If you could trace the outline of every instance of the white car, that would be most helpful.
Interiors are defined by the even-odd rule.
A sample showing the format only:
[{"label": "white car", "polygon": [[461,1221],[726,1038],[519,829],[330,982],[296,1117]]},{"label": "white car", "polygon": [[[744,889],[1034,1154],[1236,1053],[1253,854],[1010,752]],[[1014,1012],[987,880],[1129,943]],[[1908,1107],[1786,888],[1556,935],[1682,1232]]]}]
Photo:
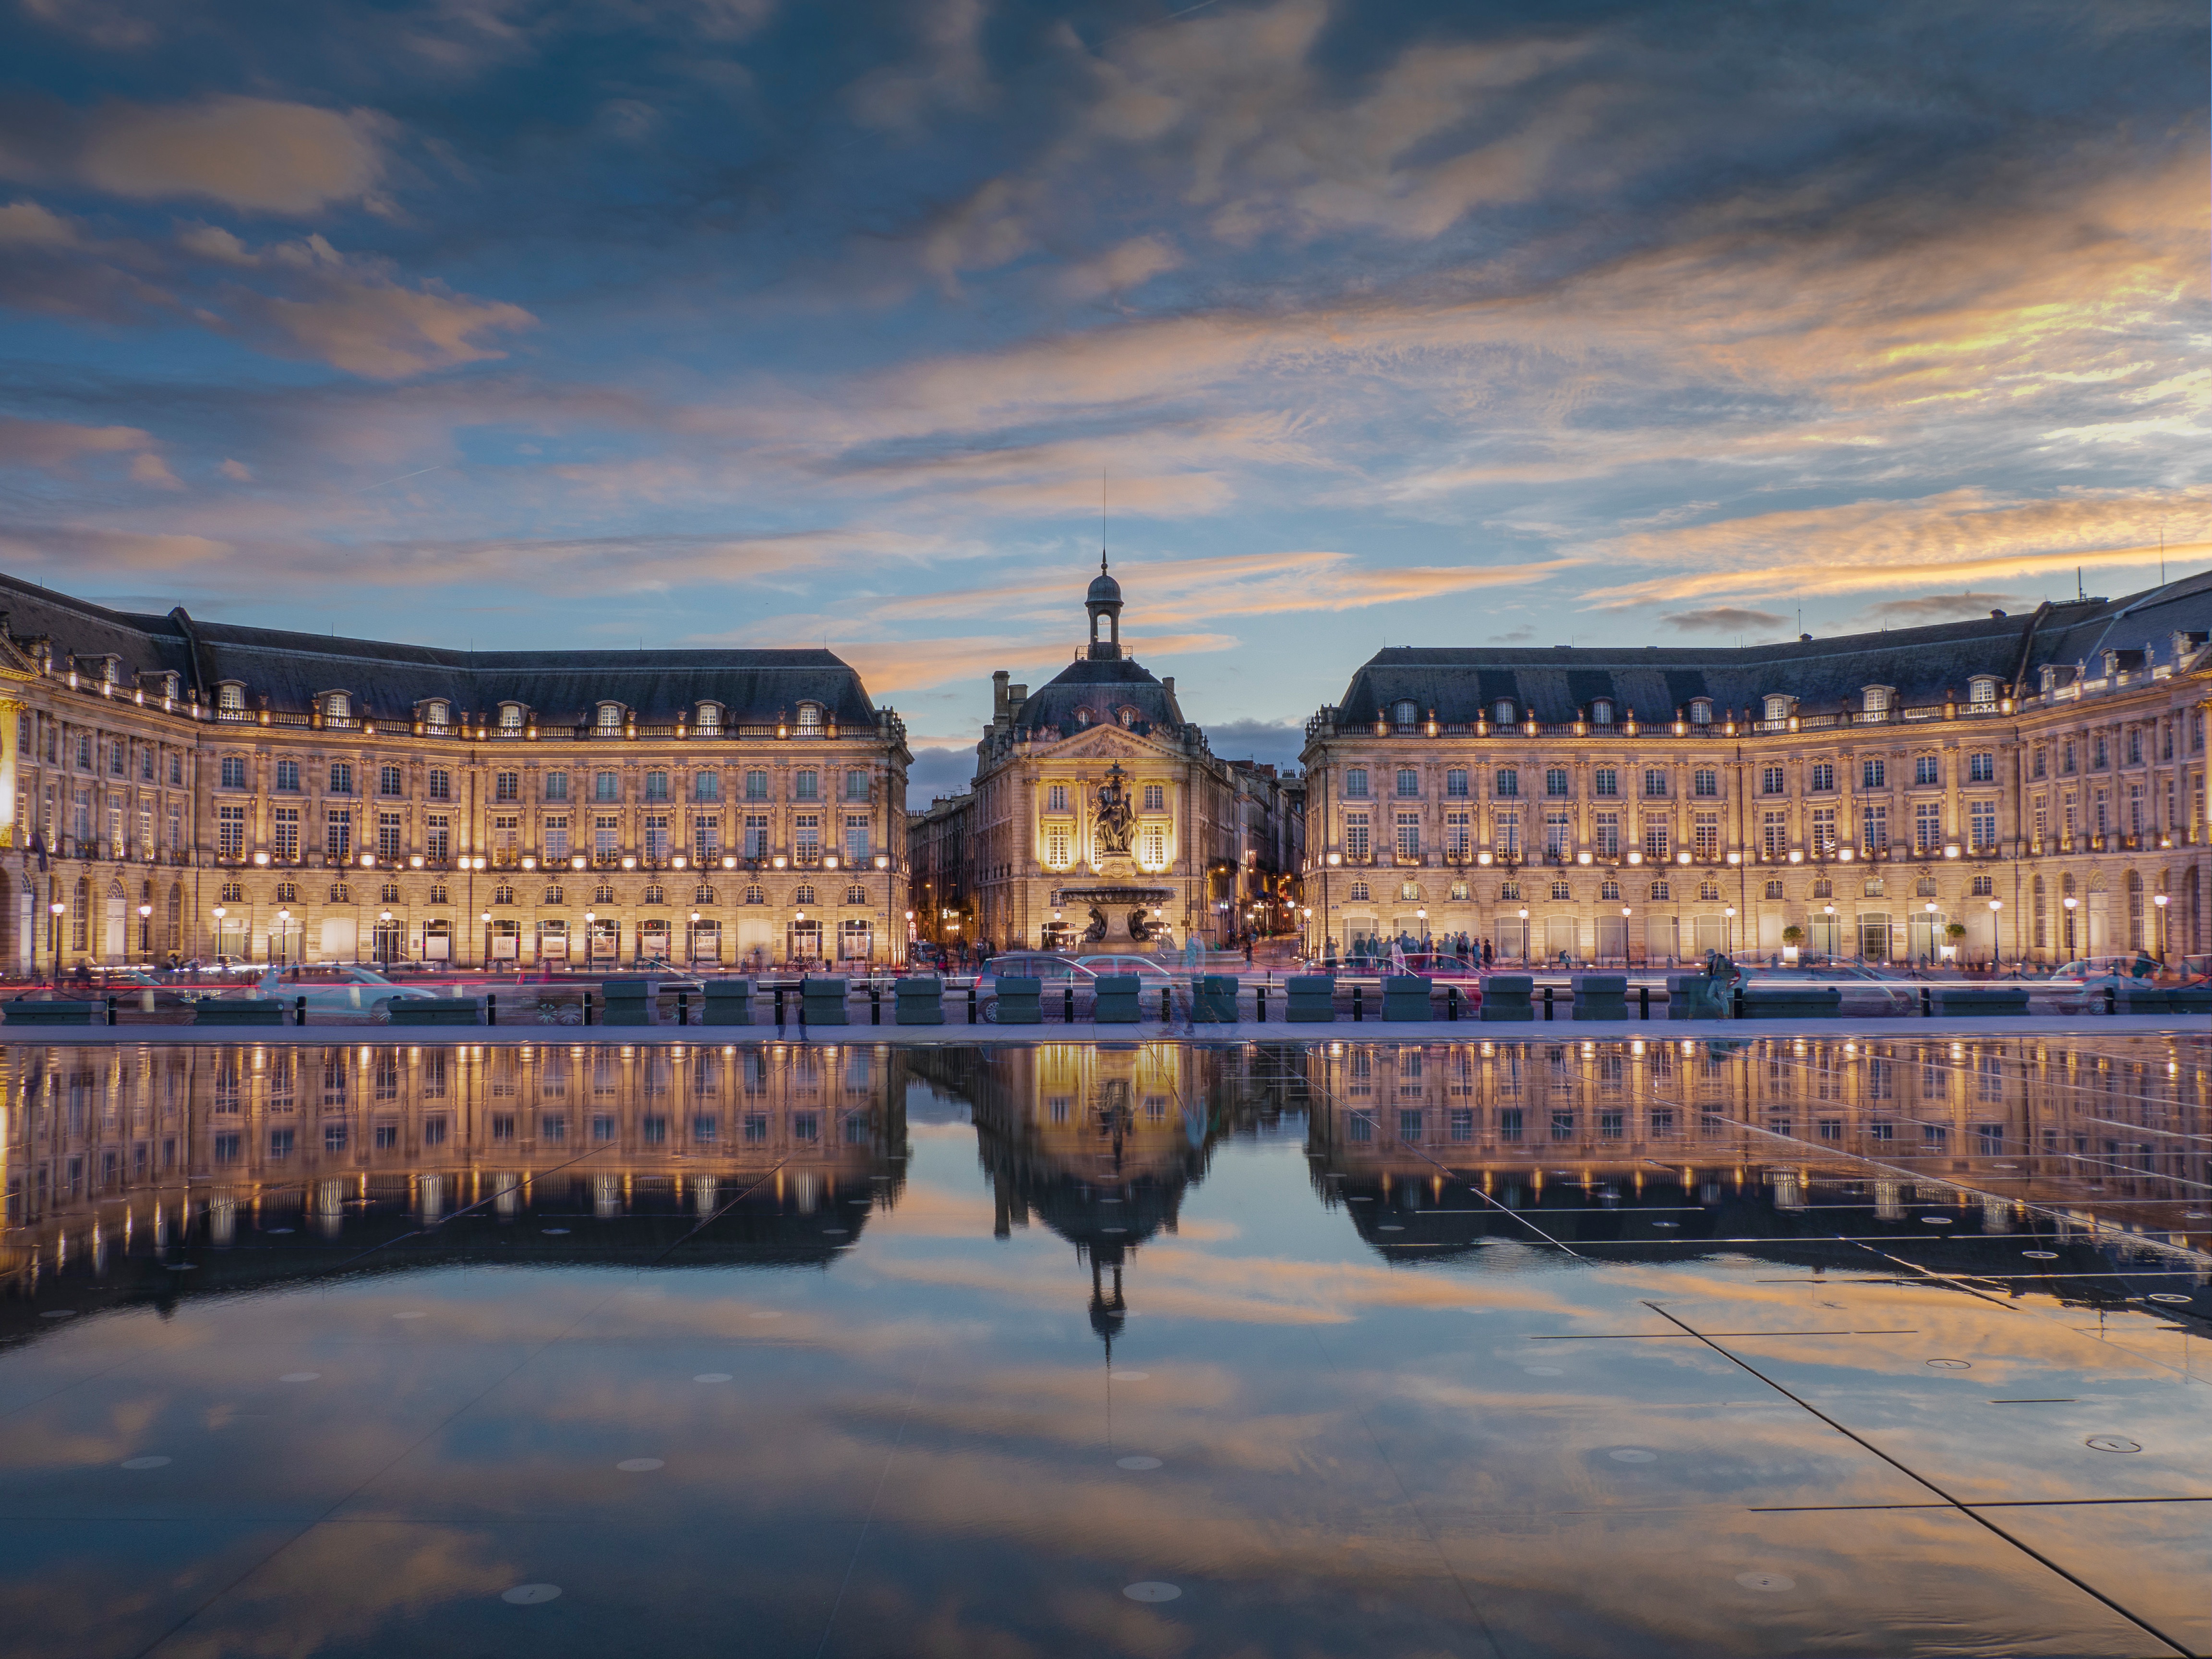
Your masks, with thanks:
[{"label": "white car", "polygon": [[261,996],[283,1000],[289,1008],[303,997],[310,1017],[357,1015],[379,1023],[389,1021],[389,1003],[394,996],[436,994],[437,987],[410,988],[399,985],[374,969],[358,965],[340,967],[335,979],[320,975],[302,978],[295,970],[289,983],[283,968],[270,969],[257,988]]}]

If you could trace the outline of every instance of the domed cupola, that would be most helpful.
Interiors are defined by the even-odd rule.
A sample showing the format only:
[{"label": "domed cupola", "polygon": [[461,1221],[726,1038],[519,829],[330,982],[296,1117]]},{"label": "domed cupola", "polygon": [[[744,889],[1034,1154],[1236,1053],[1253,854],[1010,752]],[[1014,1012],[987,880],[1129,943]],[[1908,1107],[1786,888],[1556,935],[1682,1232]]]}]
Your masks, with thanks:
[{"label": "domed cupola", "polygon": [[[1120,586],[1108,572],[1106,556],[1102,549],[1100,574],[1091,582],[1085,604],[1090,620],[1090,658],[1093,660],[1115,660],[1122,655],[1119,641],[1119,623],[1123,604]],[[1109,625],[1109,637],[1103,641],[1098,635],[1102,617]]]}]

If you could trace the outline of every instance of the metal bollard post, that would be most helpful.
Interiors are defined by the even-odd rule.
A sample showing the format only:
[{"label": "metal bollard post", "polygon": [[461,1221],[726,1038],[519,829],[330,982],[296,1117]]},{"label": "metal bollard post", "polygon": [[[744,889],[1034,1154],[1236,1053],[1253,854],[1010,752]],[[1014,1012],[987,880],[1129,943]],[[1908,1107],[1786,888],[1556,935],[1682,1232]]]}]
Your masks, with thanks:
[{"label": "metal bollard post", "polygon": [[118,1025],[118,1006],[117,999],[113,996],[110,996],[106,999],[105,1012],[106,1025],[112,1027]]},{"label": "metal bollard post", "polygon": [[1255,988],[1255,1023],[1266,1023],[1267,991],[1266,984]]},{"label": "metal bollard post", "polygon": [[1459,1017],[1460,999],[1458,987],[1454,985],[1447,987],[1447,1023],[1456,1023]]},{"label": "metal bollard post", "polygon": [[1354,1023],[1361,1023],[1364,1018],[1364,1013],[1361,987],[1356,984],[1352,988],[1352,1018]]},{"label": "metal bollard post", "polygon": [[496,1000],[495,994],[488,993],[486,998],[486,1023],[488,1026],[497,1026]]},{"label": "metal bollard post", "polygon": [[592,993],[586,988],[581,994],[582,1024],[587,1028],[592,1024]]},{"label": "metal bollard post", "polygon": [[775,1024],[780,1030],[786,1024],[786,988],[780,985],[774,988],[774,1008]]},{"label": "metal bollard post", "polygon": [[681,1027],[689,1027],[689,1004],[688,993],[680,991],[677,994],[678,1024]]},{"label": "metal bollard post", "polygon": [[1063,1017],[1065,1024],[1073,1024],[1075,1021],[1075,992],[1072,982],[1064,988]]},{"label": "metal bollard post", "polygon": [[968,991],[967,1007],[967,1023],[971,1025],[977,1024],[979,1015],[977,987],[972,982]]},{"label": "metal bollard post", "polygon": [[871,1025],[879,1026],[881,1023],[882,994],[880,986],[872,982],[869,990],[871,1010]]},{"label": "metal bollard post", "polygon": [[1732,1002],[1732,1017],[1738,1019],[1744,1018],[1745,994],[1743,986],[1740,981],[1733,988]]},{"label": "metal bollard post", "polygon": [[1930,988],[1923,984],[1919,988],[1920,1012],[1923,1018],[1932,1017],[1932,999]]},{"label": "metal bollard post", "polygon": [[1648,1022],[1650,1018],[1650,987],[1647,985],[1638,987],[1638,994],[1640,1017],[1642,1020]]},{"label": "metal bollard post", "polygon": [[1164,1024],[1171,1023],[1171,994],[1169,988],[1163,987],[1161,992],[1161,1020]]},{"label": "metal bollard post", "polygon": [[2105,1012],[2107,1016],[2116,1015],[2117,1010],[2116,988],[2111,985],[2104,987]]},{"label": "metal bollard post", "polygon": [[1554,1019],[1554,988],[1547,983],[1544,988],[1543,994],[1544,1018],[1547,1023]]}]

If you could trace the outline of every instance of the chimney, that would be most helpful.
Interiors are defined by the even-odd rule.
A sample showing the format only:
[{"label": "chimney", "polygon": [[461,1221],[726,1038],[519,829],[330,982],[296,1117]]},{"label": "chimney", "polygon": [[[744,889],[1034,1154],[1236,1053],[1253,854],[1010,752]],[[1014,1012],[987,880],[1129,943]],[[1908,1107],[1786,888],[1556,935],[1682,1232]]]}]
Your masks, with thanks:
[{"label": "chimney", "polygon": [[1010,677],[1009,671],[994,671],[992,678],[994,690],[994,720],[1003,721],[1008,718],[1008,686]]}]

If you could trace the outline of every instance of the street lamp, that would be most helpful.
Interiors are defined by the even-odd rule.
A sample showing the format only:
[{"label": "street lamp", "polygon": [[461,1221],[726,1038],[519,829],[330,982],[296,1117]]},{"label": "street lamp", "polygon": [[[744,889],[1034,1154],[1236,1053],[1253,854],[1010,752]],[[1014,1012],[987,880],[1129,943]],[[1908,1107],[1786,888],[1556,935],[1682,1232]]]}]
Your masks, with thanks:
[{"label": "street lamp", "polygon": [[393,914],[387,908],[379,912],[379,927],[377,935],[378,956],[380,967],[387,971],[390,966],[391,925]]},{"label": "street lamp", "polygon": [[279,942],[274,953],[276,962],[281,966],[286,959],[283,953],[287,948],[290,913],[288,908],[280,908],[276,919],[279,925],[276,937]]},{"label": "street lamp", "polygon": [[143,902],[137,906],[137,912],[141,919],[141,936],[140,949],[146,956],[150,964],[152,958],[150,939],[150,924],[149,920],[153,908],[149,902]]},{"label": "street lamp", "polygon": [[50,942],[53,961],[53,981],[58,989],[59,984],[61,954],[59,923],[65,908],[64,903],[58,900],[52,902],[49,908],[52,920],[50,924]]},{"label": "street lamp", "polygon": [[1988,901],[1988,908],[1991,914],[1992,922],[1991,943],[1992,948],[1992,969],[1994,969],[2001,959],[2001,951],[1997,917],[2002,907],[2002,900],[1992,898]]},{"label": "street lamp", "polygon": [[1723,914],[1727,921],[1726,937],[1728,951],[1731,957],[1734,950],[1733,935],[1733,919],[1737,913],[1734,906],[1725,906]]},{"label": "street lamp", "polygon": [[491,954],[491,913],[487,909],[480,912],[480,921],[483,929],[483,964],[488,971],[492,967]]},{"label": "street lamp", "polygon": [[2079,903],[2077,896],[2068,895],[2062,899],[2062,904],[2066,915],[2066,935],[2065,951],[2069,954],[2076,948],[2074,922],[2074,915]]},{"label": "street lamp", "polygon": [[2154,896],[2153,901],[2156,909],[2158,956],[2161,969],[2166,965],[2166,936],[2165,918],[2166,908],[2170,902],[2170,896],[2162,892]]}]

